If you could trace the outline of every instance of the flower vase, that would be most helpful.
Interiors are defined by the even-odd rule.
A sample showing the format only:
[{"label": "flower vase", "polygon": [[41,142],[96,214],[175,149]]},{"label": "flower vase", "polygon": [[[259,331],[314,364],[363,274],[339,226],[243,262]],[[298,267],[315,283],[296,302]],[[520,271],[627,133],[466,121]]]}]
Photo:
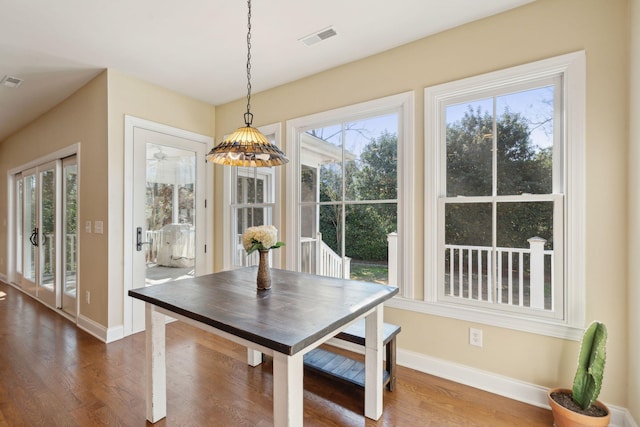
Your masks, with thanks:
[{"label": "flower vase", "polygon": [[267,290],[271,288],[271,282],[269,262],[269,250],[259,250],[259,262],[257,276],[257,290]]}]

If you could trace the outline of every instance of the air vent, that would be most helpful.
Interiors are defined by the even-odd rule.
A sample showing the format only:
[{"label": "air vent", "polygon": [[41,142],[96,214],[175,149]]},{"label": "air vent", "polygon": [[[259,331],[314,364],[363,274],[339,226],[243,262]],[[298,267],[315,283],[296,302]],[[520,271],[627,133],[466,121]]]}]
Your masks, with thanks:
[{"label": "air vent", "polygon": [[0,82],[1,85],[12,88],[16,88],[20,86],[23,82],[23,80],[19,78],[11,76],[5,75]]},{"label": "air vent", "polygon": [[301,41],[308,46],[310,46],[334,36],[338,33],[331,27],[327,27],[329,28],[324,29],[302,38]]}]

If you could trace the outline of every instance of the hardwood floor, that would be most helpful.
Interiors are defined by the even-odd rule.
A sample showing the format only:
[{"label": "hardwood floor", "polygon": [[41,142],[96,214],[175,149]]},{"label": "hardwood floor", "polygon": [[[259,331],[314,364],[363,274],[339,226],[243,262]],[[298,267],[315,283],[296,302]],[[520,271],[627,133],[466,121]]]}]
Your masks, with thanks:
[{"label": "hardwood floor", "polygon": [[[144,334],[140,333],[107,345],[75,327],[71,322],[11,287],[0,282],[0,426],[142,426],[147,424],[145,419],[144,358]],[[304,426],[492,426],[552,426],[551,412],[399,366],[397,388],[394,392],[384,391],[384,416],[376,422],[363,417],[363,392],[356,387],[346,386],[310,373],[305,375],[304,406]],[[246,350],[238,345],[178,322],[167,325],[167,362],[168,416],[155,426],[272,426],[272,366],[270,358],[254,369],[246,365]]]}]

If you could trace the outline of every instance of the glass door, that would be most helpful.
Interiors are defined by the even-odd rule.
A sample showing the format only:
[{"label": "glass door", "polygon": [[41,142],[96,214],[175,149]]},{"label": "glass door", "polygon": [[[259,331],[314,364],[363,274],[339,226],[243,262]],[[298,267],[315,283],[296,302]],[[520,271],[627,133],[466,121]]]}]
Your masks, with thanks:
[{"label": "glass door", "polygon": [[76,156],[63,159],[62,174],[62,202],[63,206],[62,213],[62,232],[63,238],[61,263],[62,267],[62,276],[61,309],[70,315],[75,316],[77,311],[77,303],[76,299],[77,289],[77,261],[78,235],[77,223],[78,169]]},{"label": "glass door", "polygon": [[26,292],[52,307],[59,307],[60,296],[58,295],[59,273],[59,234],[58,229],[60,220],[59,185],[60,161],[56,160],[21,172],[14,175],[15,187],[15,202],[14,213],[16,220],[15,236],[16,240],[15,276],[14,281]]},{"label": "glass door", "polygon": [[36,283],[37,289],[37,297],[51,306],[57,307],[56,300],[56,284],[60,282],[55,278],[58,273],[57,263],[58,255],[57,238],[58,240],[57,227],[58,220],[57,216],[58,212],[57,201],[57,172],[58,162],[56,161],[38,167],[38,191],[37,195],[38,201],[38,232],[35,241],[36,249],[39,253],[37,279]]},{"label": "glass door", "polygon": [[38,191],[37,186],[37,168],[26,170],[21,174],[22,186],[22,206],[18,209],[21,211],[22,219],[21,224],[22,228],[21,237],[21,244],[22,256],[18,258],[22,259],[22,279],[20,283],[23,290],[31,295],[36,296],[36,286],[38,255],[38,246],[39,234],[37,208],[37,195]]},{"label": "glass door", "polygon": [[22,283],[23,267],[23,223],[24,189],[24,184],[21,173],[14,175],[15,213],[14,212],[15,223],[14,234],[15,250],[14,249],[15,257],[15,275],[13,279],[14,283]]},{"label": "glass door", "polygon": [[[205,269],[204,250],[205,231],[204,218],[205,162],[206,144],[136,127],[134,131],[133,174],[133,193],[134,247],[132,265],[133,287],[147,286],[190,277],[203,273]],[[144,330],[144,304],[135,299],[132,303],[132,333]]]}]

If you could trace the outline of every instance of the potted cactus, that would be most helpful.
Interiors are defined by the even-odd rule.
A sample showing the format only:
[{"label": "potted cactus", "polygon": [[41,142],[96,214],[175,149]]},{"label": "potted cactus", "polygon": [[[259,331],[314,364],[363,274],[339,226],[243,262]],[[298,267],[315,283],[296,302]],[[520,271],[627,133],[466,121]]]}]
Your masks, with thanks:
[{"label": "potted cactus", "polygon": [[548,390],[548,400],[551,407],[556,427],[593,426],[608,426],[610,418],[610,412],[604,404],[596,400],[600,392],[601,388],[606,357],[606,349],[607,331],[605,324],[595,321],[587,328],[583,336],[578,360],[578,364],[572,390],[559,388]]}]

